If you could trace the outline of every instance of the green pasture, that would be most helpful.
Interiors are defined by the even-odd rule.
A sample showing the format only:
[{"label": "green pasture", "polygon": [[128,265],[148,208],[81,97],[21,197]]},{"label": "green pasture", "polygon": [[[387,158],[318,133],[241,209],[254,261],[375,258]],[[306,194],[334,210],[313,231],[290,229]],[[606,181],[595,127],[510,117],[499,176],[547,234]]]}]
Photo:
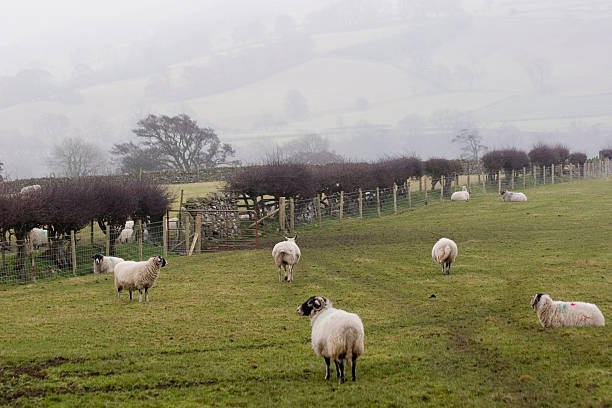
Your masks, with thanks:
[{"label": "green pasture", "polygon": [[[496,194],[479,195],[467,202],[444,202],[379,218],[353,219],[300,231],[299,242],[303,256],[294,273],[294,284],[279,284],[270,252],[276,236],[265,236],[261,249],[201,254],[193,257],[170,257],[147,304],[117,300],[111,275],[92,275],[0,288],[0,404],[15,406],[151,406],[256,406],[495,407],[608,407],[612,405],[612,331],[609,325],[603,328],[543,329],[528,302],[535,292],[548,292],[554,299],[587,301],[598,304],[608,321],[612,315],[611,245],[612,241],[612,179],[603,179],[547,186],[527,191],[528,203],[503,203]],[[328,297],[336,307],[360,314],[365,327],[365,353],[357,362],[357,382],[324,381],[324,359],[315,356],[310,346],[310,321],[296,313],[297,306],[315,293]],[[460,253],[450,275],[445,277],[431,258],[431,246],[442,236],[456,240]]]}]

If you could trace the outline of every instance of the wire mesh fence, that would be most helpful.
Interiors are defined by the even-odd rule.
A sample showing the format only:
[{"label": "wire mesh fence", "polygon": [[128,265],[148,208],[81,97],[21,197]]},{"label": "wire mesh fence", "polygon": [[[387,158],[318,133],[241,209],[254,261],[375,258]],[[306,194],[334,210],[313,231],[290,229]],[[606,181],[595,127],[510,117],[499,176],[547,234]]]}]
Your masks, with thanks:
[{"label": "wire mesh fence", "polygon": [[436,204],[450,199],[453,192],[461,190],[463,186],[474,196],[498,193],[503,190],[525,190],[548,185],[610,176],[612,168],[608,160],[576,165],[537,167],[493,174],[458,175],[433,180],[429,177],[407,180],[402,184],[389,187],[321,195],[307,199],[282,199],[268,203],[268,216],[259,218],[258,212],[241,208],[229,210],[202,209],[176,210],[169,211],[162,221],[143,223],[131,221],[121,228],[113,228],[92,222],[88,227],[70,234],[50,237],[45,230],[33,229],[25,240],[16,240],[6,231],[0,235],[0,284],[15,284],[59,277],[85,275],[93,272],[93,255],[98,254],[118,257],[128,260],[145,260],[154,255],[188,255],[211,251],[257,247],[261,234],[283,232],[341,222],[346,219],[380,217],[397,213],[417,207]]}]

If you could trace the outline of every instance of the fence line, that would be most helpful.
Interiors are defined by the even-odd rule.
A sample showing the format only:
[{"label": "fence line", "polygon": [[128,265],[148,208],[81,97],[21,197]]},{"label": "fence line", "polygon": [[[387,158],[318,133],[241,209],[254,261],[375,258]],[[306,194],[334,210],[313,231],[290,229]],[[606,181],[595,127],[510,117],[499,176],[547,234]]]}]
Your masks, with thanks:
[{"label": "fence line", "polygon": [[268,232],[293,232],[298,228],[319,227],[352,218],[359,219],[392,215],[421,206],[433,205],[450,199],[450,195],[465,185],[473,196],[493,193],[519,186],[525,189],[536,188],[546,184],[554,184],[605,177],[612,174],[612,163],[608,160],[575,165],[525,168],[507,173],[455,175],[436,182],[432,189],[430,176],[406,180],[393,186],[330,194],[321,194],[309,199],[282,198],[271,205],[269,214],[260,220],[256,211],[235,210],[172,210],[159,221],[145,224],[136,220],[131,234],[124,240],[121,236],[121,231],[108,225],[100,226],[93,222],[83,230],[56,237],[48,237],[40,242],[34,239],[15,241],[4,235],[0,236],[0,284],[22,283],[62,276],[77,276],[93,273],[93,255],[97,253],[137,260],[160,254],[190,255],[212,250],[255,247],[262,228]]}]

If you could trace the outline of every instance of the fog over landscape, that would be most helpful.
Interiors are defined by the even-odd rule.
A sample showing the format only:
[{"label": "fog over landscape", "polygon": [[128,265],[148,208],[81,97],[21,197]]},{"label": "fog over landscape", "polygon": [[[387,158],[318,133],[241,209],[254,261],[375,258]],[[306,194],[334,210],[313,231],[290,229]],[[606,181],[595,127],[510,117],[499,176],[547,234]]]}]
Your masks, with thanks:
[{"label": "fog over landscape", "polygon": [[50,175],[48,161],[53,148],[68,136],[94,143],[104,163],[104,172],[116,171],[110,151],[114,144],[134,141],[137,122],[149,115],[188,115],[201,126],[212,128],[223,143],[231,144],[242,163],[260,162],[275,146],[285,146],[294,139],[315,133],[328,141],[330,150],[350,160],[369,160],[396,155],[460,157],[460,146],[450,141],[463,129],[477,130],[488,148],[515,147],[528,150],[536,143],[562,143],[591,157],[601,148],[612,146],[612,53],[612,2],[601,0],[514,0],[419,0],[286,0],[132,1],[83,2],[75,0],[29,1],[4,3],[0,17],[0,155],[6,179]]}]

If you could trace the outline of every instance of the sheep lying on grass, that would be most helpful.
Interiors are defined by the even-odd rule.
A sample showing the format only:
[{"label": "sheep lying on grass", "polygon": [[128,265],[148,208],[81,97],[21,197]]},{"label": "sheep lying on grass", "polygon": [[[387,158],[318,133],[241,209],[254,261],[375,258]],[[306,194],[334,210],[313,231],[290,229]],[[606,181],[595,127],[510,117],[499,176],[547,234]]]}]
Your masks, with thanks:
[{"label": "sheep lying on grass", "polygon": [[120,263],[115,266],[114,275],[114,280],[118,295],[118,301],[120,301],[120,294],[122,290],[129,290],[130,302],[132,299],[132,290],[139,290],[139,302],[142,302],[142,290],[145,289],[145,301],[148,301],[148,289],[154,285],[160,273],[160,268],[168,264],[162,256],[155,256],[146,261],[137,262],[133,261],[125,261]]},{"label": "sheep lying on grass", "polygon": [[288,282],[293,282],[293,266],[299,262],[301,255],[300,250],[295,241],[298,235],[292,238],[285,237],[287,241],[281,241],[275,245],[272,251],[272,255],[278,269],[279,282],[282,282],[282,271],[284,268],[285,278]]},{"label": "sheep lying on grass", "polygon": [[27,194],[32,192],[39,191],[41,188],[41,186],[37,184],[33,185],[23,187],[20,191],[20,194]]},{"label": "sheep lying on grass", "polygon": [[432,249],[432,257],[434,261],[442,265],[442,274],[450,274],[451,265],[455,260],[458,253],[458,249],[456,244],[454,241],[447,238],[442,238],[436,242]]},{"label": "sheep lying on grass", "polygon": [[124,261],[124,259],[116,257],[106,256],[100,254],[96,254],[92,256],[93,260],[93,274],[102,273],[110,273],[114,272],[115,266],[119,263]]},{"label": "sheep lying on grass", "polygon": [[467,190],[466,186],[463,186],[461,191],[454,192],[451,196],[451,201],[469,201],[470,195],[468,191]]},{"label": "sheep lying on grass", "polygon": [[335,363],[337,376],[340,384],[344,383],[344,360],[346,359],[347,365],[352,368],[352,380],[356,382],[356,360],[364,351],[364,330],[362,322],[358,315],[341,310],[333,308],[331,302],[325,298],[320,296],[311,297],[297,309],[298,314],[310,317],[312,329],[311,338],[312,347],[316,354],[324,358],[326,365],[326,380],[330,378],[330,360],[333,359]]},{"label": "sheep lying on grass", "polygon": [[526,202],[527,198],[525,194],[520,192],[514,192],[503,190],[500,193],[504,202]]},{"label": "sheep lying on grass", "polygon": [[596,305],[590,303],[580,302],[573,302],[553,301],[551,297],[547,294],[538,293],[531,298],[531,307],[536,310],[537,315],[540,322],[543,327],[583,327],[588,326],[601,327],[605,325],[604,317],[602,313]]}]

